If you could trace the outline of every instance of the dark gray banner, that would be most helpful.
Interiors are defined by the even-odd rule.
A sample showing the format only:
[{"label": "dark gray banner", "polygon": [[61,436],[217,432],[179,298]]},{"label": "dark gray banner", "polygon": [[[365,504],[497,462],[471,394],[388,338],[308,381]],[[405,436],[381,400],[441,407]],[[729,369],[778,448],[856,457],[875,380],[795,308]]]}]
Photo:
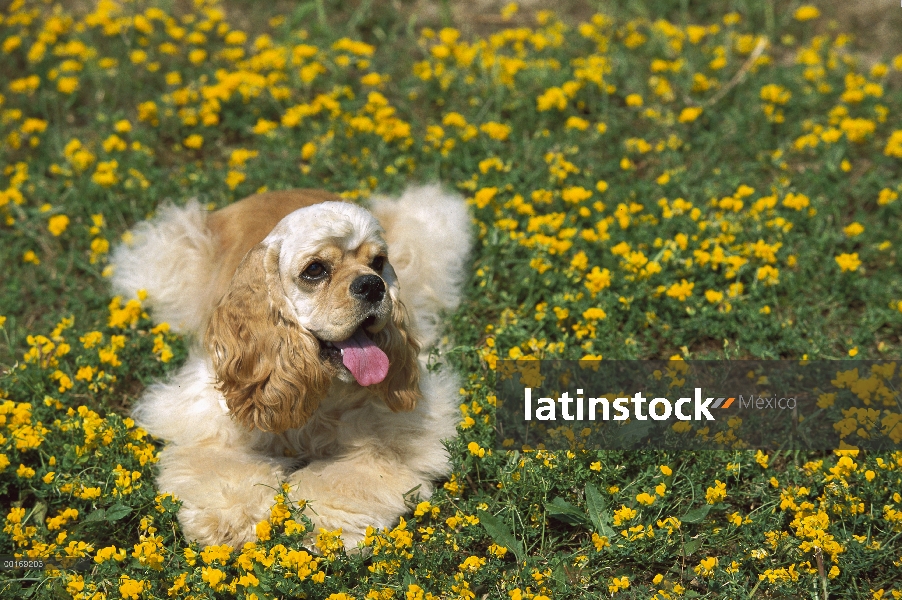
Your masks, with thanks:
[{"label": "dark gray banner", "polygon": [[899,390],[902,366],[893,361],[497,361],[496,445],[503,448],[590,449],[738,449],[743,448],[831,450],[841,448],[896,450],[902,448],[902,397]]}]

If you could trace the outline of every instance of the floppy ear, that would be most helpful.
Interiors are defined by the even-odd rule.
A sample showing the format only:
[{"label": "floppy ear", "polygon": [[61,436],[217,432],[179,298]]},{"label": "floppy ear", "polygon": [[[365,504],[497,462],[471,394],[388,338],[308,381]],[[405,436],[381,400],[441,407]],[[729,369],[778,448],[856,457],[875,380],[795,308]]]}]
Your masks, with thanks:
[{"label": "floppy ear", "polygon": [[393,305],[391,319],[384,329],[374,336],[374,343],[388,355],[390,367],[386,378],[378,384],[371,386],[394,412],[413,410],[422,396],[419,385],[419,371],[418,356],[420,347],[410,329],[407,311],[396,294],[392,294]]},{"label": "floppy ear", "polygon": [[232,415],[246,426],[279,433],[287,429],[301,426],[311,415],[328,390],[330,379],[319,358],[319,341],[290,316],[279,280],[279,247],[261,244],[254,247],[244,258],[232,279],[228,291],[215,310],[206,331],[205,344],[211,357],[219,391],[224,395]]}]

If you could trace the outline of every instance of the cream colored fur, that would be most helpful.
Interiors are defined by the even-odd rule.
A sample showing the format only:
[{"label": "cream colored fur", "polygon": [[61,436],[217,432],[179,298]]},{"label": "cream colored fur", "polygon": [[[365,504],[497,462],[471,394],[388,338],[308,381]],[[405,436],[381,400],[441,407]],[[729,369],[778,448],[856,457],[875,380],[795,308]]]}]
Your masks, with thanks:
[{"label": "cream colored fur", "polygon": [[197,201],[191,200],[184,206],[164,205],[155,219],[138,224],[131,233],[133,242],[117,246],[110,262],[115,266],[112,282],[114,292],[130,298],[142,289],[148,292],[147,304],[153,307],[155,320],[168,323],[174,332],[195,333],[201,330],[212,308],[209,295],[212,279],[216,272],[215,245],[206,224],[208,212]]},{"label": "cream colored fur", "polygon": [[[364,536],[367,526],[392,527],[409,507],[410,497],[429,498],[435,480],[448,474],[449,460],[443,441],[455,436],[460,382],[454,373],[425,370],[425,357],[441,332],[440,314],[458,306],[471,240],[469,215],[461,198],[442,191],[437,185],[409,189],[398,199],[376,198],[372,209],[385,231],[389,259],[400,285],[400,298],[410,314],[416,336],[422,343],[419,382],[422,399],[409,412],[393,412],[372,389],[334,378],[328,392],[304,426],[278,433],[249,429],[233,419],[219,390],[210,356],[196,343],[185,365],[169,380],[149,387],[134,409],[135,420],[152,434],[169,442],[161,454],[157,484],[160,491],[173,493],[183,502],[179,518],[186,536],[203,544],[227,543],[236,546],[255,539],[255,524],[267,518],[280,482],[291,484],[291,499],[309,501],[306,512],[317,528],[342,529],[345,545],[353,548]],[[210,215],[194,202],[182,207],[164,207],[156,218],[135,228],[133,245],[120,247],[114,254],[114,290],[131,298],[137,289],[146,289],[155,321],[165,321],[200,339],[213,309],[218,250],[207,222]],[[299,226],[302,209],[286,217],[265,241],[287,236],[281,247],[318,235],[316,222]]]}]

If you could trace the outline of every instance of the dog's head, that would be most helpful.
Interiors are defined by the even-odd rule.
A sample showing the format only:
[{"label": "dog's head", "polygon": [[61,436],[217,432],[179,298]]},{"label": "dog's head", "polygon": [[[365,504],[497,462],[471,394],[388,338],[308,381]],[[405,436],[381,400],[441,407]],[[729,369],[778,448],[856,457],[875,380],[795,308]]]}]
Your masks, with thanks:
[{"label": "dog's head", "polygon": [[412,410],[420,396],[417,359],[419,348],[409,329],[406,312],[400,301],[398,280],[388,258],[380,226],[370,213],[354,204],[326,202],[295,211],[280,221],[268,236],[245,256],[231,281],[229,290],[215,309],[204,338],[221,391],[233,416],[241,423],[267,431],[279,432],[304,425],[327,392],[334,378],[372,388],[392,410]]}]

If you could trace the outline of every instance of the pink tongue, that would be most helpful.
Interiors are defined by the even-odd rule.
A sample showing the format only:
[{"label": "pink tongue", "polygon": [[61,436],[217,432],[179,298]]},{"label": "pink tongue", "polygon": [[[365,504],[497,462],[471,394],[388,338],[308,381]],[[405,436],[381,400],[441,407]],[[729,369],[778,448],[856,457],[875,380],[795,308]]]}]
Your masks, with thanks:
[{"label": "pink tongue", "polygon": [[353,336],[342,342],[333,342],[334,345],[342,350],[342,361],[352,374],[360,385],[367,386],[381,382],[386,377],[389,367],[389,360],[386,354],[374,344],[361,328],[355,332]]}]

